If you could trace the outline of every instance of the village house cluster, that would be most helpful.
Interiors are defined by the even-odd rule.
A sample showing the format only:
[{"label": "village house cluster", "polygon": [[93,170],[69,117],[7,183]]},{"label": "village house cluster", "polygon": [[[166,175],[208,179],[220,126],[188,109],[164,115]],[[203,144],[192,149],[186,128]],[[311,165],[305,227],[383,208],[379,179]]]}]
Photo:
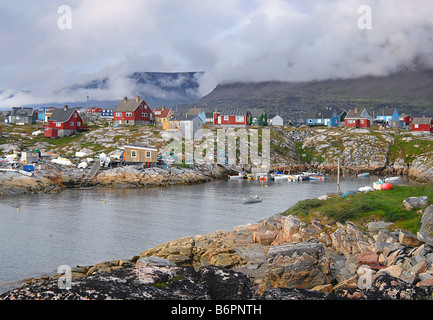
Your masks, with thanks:
[{"label": "village house cluster", "polygon": [[373,116],[365,109],[354,108],[349,110],[337,111],[337,109],[327,108],[322,111],[308,111],[306,118],[306,125],[310,127],[319,126],[337,127],[343,124],[347,128],[369,128],[374,124],[378,125],[379,130],[384,130],[387,128],[407,128],[415,132],[420,132],[433,133],[433,117],[411,117],[410,115],[400,114],[396,108],[385,107],[379,110]]},{"label": "village house cluster", "polygon": [[[180,132],[183,139],[200,139],[203,126],[213,126],[219,128],[239,128],[251,126],[275,126],[294,125],[291,121],[284,122],[283,118],[277,114],[268,114],[267,109],[255,108],[248,110],[237,108],[228,108],[221,110],[212,110],[195,107],[191,108],[186,112],[178,113],[172,109],[164,106],[152,109],[143,98],[137,96],[133,98],[124,97],[113,109],[105,109],[98,107],[84,108],[71,108],[67,106],[60,108],[44,108],[36,109],[29,107],[15,107],[10,111],[3,113],[4,122],[17,125],[34,124],[38,121],[43,122],[43,133],[45,137],[54,139],[72,135],[90,129],[84,124],[86,116],[92,115],[96,117],[108,119],[112,127],[134,126],[148,124],[158,125],[165,132]],[[322,110],[307,111],[305,125],[309,127],[326,126],[324,127],[369,128],[374,124],[381,130],[388,128],[405,128],[414,132],[433,133],[433,119],[429,117],[412,117],[398,112],[397,108],[386,107],[371,114],[365,109],[338,110],[337,108],[326,107]],[[158,150],[150,146],[128,144],[124,146],[123,161],[130,163],[143,163],[148,166],[157,162]]]}]

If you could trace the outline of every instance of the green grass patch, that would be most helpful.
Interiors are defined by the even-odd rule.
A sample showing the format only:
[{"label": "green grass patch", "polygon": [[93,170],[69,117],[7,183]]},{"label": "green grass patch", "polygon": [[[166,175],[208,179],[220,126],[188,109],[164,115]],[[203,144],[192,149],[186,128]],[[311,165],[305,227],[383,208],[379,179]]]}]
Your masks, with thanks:
[{"label": "green grass patch", "polygon": [[433,200],[433,185],[422,185],[420,186],[395,186],[390,190],[386,190],[355,194],[344,197],[338,196],[333,196],[326,200],[310,199],[300,201],[295,205],[283,213],[287,215],[296,215],[301,217],[310,218],[322,217],[343,223],[349,220],[362,224],[372,219],[379,219],[389,222],[393,222],[395,227],[405,229],[415,233],[418,231],[420,219],[423,214],[417,213],[417,209],[409,210],[405,210],[403,206],[403,200],[412,196],[427,196]]},{"label": "green grass patch", "polygon": [[[412,136],[411,135],[403,136],[400,135],[395,137],[394,145],[391,146],[389,152],[389,160],[392,162],[399,158],[404,159],[406,163],[410,163],[420,154],[427,152],[433,152],[433,141],[420,139]],[[409,137],[413,139],[409,142],[402,139]]]}]

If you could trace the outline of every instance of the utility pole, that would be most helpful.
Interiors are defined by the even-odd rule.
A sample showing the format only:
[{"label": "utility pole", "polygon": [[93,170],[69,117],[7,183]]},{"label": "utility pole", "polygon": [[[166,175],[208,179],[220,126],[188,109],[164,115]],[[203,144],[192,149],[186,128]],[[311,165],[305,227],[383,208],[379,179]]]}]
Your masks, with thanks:
[{"label": "utility pole", "polygon": [[340,160],[338,157],[338,163],[337,178],[337,194],[340,194],[341,193],[340,184]]}]

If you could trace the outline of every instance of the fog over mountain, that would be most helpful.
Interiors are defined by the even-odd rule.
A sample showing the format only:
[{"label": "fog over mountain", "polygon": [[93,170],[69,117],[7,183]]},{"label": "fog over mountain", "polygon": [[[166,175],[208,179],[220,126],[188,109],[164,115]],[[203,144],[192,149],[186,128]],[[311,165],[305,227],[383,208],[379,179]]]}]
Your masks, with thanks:
[{"label": "fog over mountain", "polygon": [[373,1],[355,0],[221,0],[217,1],[187,0],[172,1],[168,0],[129,0],[120,2],[116,0],[75,0],[69,2],[71,24],[69,29],[59,29],[58,23],[63,13],[57,9],[66,3],[60,0],[48,0],[38,3],[27,0],[20,0],[0,4],[0,33],[3,49],[0,54],[0,110],[18,105],[70,101],[86,101],[87,93],[92,100],[107,101],[137,94],[137,82],[142,93],[156,99],[183,99],[177,96],[180,91],[167,90],[167,86],[144,83],[130,76],[137,72],[178,73],[205,72],[193,80],[198,84],[186,93],[186,101],[192,96],[204,97],[217,86],[233,83],[286,82],[300,82],[349,79],[371,76],[385,76],[403,71],[416,71],[433,68],[433,0],[377,0]]}]

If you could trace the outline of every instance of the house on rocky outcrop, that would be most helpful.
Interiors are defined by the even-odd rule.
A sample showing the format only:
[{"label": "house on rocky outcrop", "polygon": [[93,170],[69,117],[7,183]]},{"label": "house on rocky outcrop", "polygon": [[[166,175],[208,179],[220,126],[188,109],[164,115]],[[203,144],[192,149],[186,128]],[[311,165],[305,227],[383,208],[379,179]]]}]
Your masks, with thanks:
[{"label": "house on rocky outcrop", "polygon": [[131,145],[124,145],[124,159],[125,163],[134,164],[143,163],[147,167],[151,166],[157,163],[157,155],[158,149],[144,145],[136,144]]},{"label": "house on rocky outcrop", "polygon": [[37,111],[30,107],[13,107],[9,115],[8,114],[7,122],[13,124],[21,125],[30,124],[35,124],[37,119]]},{"label": "house on rocky outcrop", "polygon": [[44,136],[47,137],[54,138],[72,135],[72,134],[86,130],[86,128],[83,123],[83,119],[81,117],[76,108],[68,108],[68,106],[64,106],[61,110],[60,108],[53,110],[52,114],[48,119],[48,124],[44,126]]},{"label": "house on rocky outcrop", "polygon": [[196,115],[197,116],[201,119],[203,124],[206,123],[206,114],[204,110],[200,108],[197,108],[197,106],[193,107],[195,108],[190,108],[187,113],[188,118],[189,117],[192,117]]},{"label": "house on rocky outcrop", "polygon": [[163,121],[163,131],[177,131],[181,133],[182,137],[187,140],[194,139],[201,139],[201,130],[203,126],[203,123],[201,119],[198,115],[184,115],[180,114],[174,116],[167,121]]},{"label": "house on rocky outcrop", "polygon": [[163,106],[160,108],[155,108],[153,112],[154,112],[155,118],[157,122],[162,124],[164,121],[168,121],[173,115],[173,112],[171,108],[167,108]]},{"label": "house on rocky outcrop", "polygon": [[[326,108],[325,110],[321,111],[311,110],[307,112],[306,119],[306,125],[311,127],[314,126],[330,126],[331,124],[331,118],[332,118],[334,114],[334,110],[330,108]],[[338,119],[336,118],[337,122],[337,126],[338,124]],[[335,111],[335,115],[336,117],[336,112]]]},{"label": "house on rocky outcrop", "polygon": [[348,128],[370,128],[373,120],[365,108],[362,112],[357,108],[354,109],[351,109],[347,114],[345,118],[345,127]]},{"label": "house on rocky outcrop", "polygon": [[249,122],[250,115],[249,111],[241,109],[225,109],[220,112],[215,110],[214,114],[214,125],[222,127],[244,127],[248,126]]},{"label": "house on rocky outcrop", "polygon": [[259,109],[253,108],[255,109],[250,110],[250,120],[249,124],[254,125],[263,126],[267,126],[268,119],[268,115],[266,110],[264,109]]},{"label": "house on rocky outcrop", "polygon": [[416,117],[415,119],[414,117],[411,123],[411,130],[414,131],[423,132],[427,132],[431,133],[433,130],[433,118],[431,117]]},{"label": "house on rocky outcrop", "polygon": [[145,100],[137,96],[136,99],[128,99],[125,96],[114,109],[113,124],[114,126],[123,125],[139,125],[153,123],[155,119],[154,113],[148,105]]}]

